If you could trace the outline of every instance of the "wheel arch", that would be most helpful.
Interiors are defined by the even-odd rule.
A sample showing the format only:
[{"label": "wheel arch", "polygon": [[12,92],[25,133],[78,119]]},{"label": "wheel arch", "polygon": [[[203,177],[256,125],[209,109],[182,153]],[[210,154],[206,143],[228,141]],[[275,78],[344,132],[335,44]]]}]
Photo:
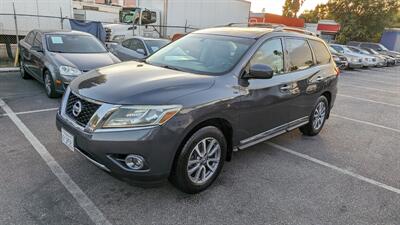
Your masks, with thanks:
[{"label": "wheel arch", "polygon": [[227,142],[227,148],[226,161],[230,161],[232,156],[233,148],[233,130],[231,122],[224,118],[219,117],[215,117],[213,118],[209,118],[199,122],[195,125],[187,132],[186,133],[184,137],[180,143],[176,152],[174,158],[172,165],[172,168],[176,166],[177,159],[182,150],[183,147],[188,139],[197,131],[204,127],[211,126],[213,126],[219,129],[223,134],[224,135]]},{"label": "wheel arch", "polygon": [[327,119],[329,118],[330,114],[330,108],[332,107],[331,103],[332,105],[332,96],[331,92],[327,91],[326,91],[324,92],[323,92],[321,96],[324,96],[328,101],[329,111],[328,109]]}]

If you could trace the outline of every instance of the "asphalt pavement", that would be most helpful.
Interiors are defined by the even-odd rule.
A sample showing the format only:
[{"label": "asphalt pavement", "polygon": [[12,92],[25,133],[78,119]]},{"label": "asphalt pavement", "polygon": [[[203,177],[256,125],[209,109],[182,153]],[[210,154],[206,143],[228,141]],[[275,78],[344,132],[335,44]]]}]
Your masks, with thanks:
[{"label": "asphalt pavement", "polygon": [[231,162],[226,163],[218,179],[208,190],[196,195],[183,194],[168,183],[158,187],[150,188],[137,187],[121,181],[100,170],[77,153],[71,151],[61,144],[60,135],[55,126],[55,113],[61,99],[47,99],[42,86],[36,80],[22,80],[17,72],[0,73],[0,102],[5,102],[0,108],[0,201],[0,224],[158,224],[230,224],[320,225],[324,224],[341,225],[357,224],[400,225],[400,66],[387,68],[374,68],[367,70],[344,71],[340,76],[338,96],[331,116],[320,135],[313,137],[306,137],[296,130],[234,154]]}]

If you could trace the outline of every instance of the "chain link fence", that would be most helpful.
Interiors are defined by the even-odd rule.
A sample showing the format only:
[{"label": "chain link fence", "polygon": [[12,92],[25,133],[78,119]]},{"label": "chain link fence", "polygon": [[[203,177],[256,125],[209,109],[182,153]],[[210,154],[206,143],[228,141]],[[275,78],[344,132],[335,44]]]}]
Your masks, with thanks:
[{"label": "chain link fence", "polygon": [[64,29],[65,18],[61,17],[39,15],[19,14],[6,14],[2,13],[4,14],[0,14],[0,67],[11,67],[18,66],[18,61],[16,57],[18,53],[17,48],[19,40],[23,39],[30,30],[37,29],[55,29],[60,30]]},{"label": "chain link fence", "polygon": [[[15,13],[15,7],[14,12],[0,13],[0,68],[9,67],[18,67],[18,46],[19,40],[22,40],[32,29],[51,30],[69,30],[70,28],[69,18],[64,16],[61,8],[55,12],[47,12],[49,15],[35,15],[19,13]],[[141,30],[147,32],[142,32],[145,37],[149,33],[153,33],[164,38],[172,38],[173,34],[180,33],[178,34],[183,34],[197,30],[189,25],[184,21],[184,26],[176,26],[172,25],[164,26],[160,24],[131,26],[135,28],[127,28],[132,31],[132,35],[137,35],[135,31]],[[77,13],[79,11],[74,11],[73,16],[82,21],[94,21],[92,20],[87,20],[86,15],[86,11],[83,16]],[[94,22],[101,22],[103,26],[110,23],[114,24],[118,23],[118,19],[112,21],[101,21],[97,20]],[[106,28],[106,35],[109,36],[110,29]],[[107,16],[102,18],[106,20]],[[115,18],[119,18],[117,14]],[[108,39],[105,41],[113,41]]]}]

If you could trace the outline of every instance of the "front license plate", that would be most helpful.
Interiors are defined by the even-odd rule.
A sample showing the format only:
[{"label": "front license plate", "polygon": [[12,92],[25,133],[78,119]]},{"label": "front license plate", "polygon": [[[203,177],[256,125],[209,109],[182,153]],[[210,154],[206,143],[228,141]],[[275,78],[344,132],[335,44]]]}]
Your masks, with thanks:
[{"label": "front license plate", "polygon": [[62,143],[66,145],[71,151],[74,151],[74,136],[65,130],[63,129],[61,129],[62,141]]}]

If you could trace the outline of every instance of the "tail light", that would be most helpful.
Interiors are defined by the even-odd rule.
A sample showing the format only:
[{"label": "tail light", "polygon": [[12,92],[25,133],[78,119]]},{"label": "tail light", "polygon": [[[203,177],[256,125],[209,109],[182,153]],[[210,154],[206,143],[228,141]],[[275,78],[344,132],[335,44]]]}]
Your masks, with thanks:
[{"label": "tail light", "polygon": [[341,71],[340,70],[336,65],[335,68],[336,76],[339,76]]}]

